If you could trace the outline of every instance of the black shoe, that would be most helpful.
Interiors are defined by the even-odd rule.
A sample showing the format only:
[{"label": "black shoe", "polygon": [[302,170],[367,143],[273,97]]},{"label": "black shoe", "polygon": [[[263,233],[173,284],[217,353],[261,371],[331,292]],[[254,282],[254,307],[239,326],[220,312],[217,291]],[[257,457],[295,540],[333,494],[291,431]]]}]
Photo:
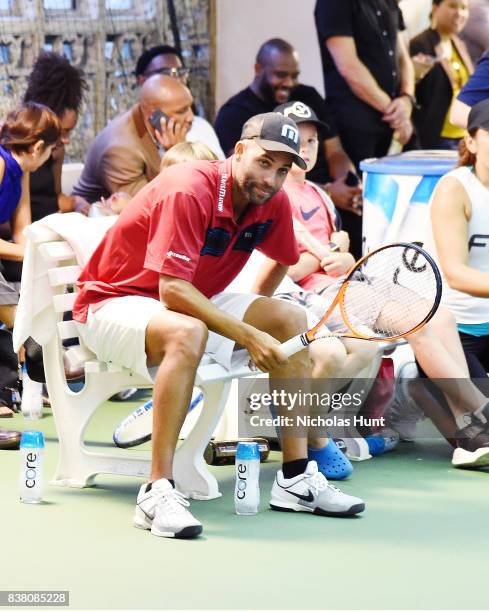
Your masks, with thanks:
[{"label": "black shoe", "polygon": [[20,445],[21,436],[21,432],[2,429],[0,429],[0,449],[9,450],[18,449]]},{"label": "black shoe", "polygon": [[470,423],[465,427],[456,431],[455,436],[458,448],[455,449],[452,459],[452,465],[463,468],[477,468],[489,466],[489,435],[488,424],[485,424],[474,415]]}]

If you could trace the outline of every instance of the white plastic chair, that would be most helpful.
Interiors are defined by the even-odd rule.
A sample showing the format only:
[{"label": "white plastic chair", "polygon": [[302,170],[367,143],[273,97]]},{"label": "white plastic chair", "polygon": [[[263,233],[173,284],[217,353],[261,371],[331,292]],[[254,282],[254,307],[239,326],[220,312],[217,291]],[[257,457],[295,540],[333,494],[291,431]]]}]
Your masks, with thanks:
[{"label": "white plastic chair", "polygon": [[[115,393],[129,387],[150,387],[148,381],[130,370],[98,360],[79,338],[76,324],[72,321],[63,321],[63,315],[72,311],[76,293],[66,291],[74,285],[80,271],[71,247],[54,232],[34,224],[26,230],[27,236],[35,246],[35,256],[42,258],[47,267],[47,287],[51,300],[50,312],[43,312],[44,317],[55,321],[56,330],[43,345],[46,381],[59,439],[59,453],[57,469],[51,484],[72,487],[85,487],[93,484],[95,476],[100,473],[147,477],[149,473],[150,463],[148,454],[141,460],[141,454],[115,450],[111,453],[89,450],[84,443],[84,436],[88,423],[99,406]],[[194,499],[212,499],[220,496],[217,480],[209,471],[203,458],[203,452],[224,410],[232,379],[252,374],[246,365],[230,372],[205,356],[198,369],[195,384],[203,389],[204,407],[197,422],[176,452],[174,464],[174,477],[178,489]],[[85,383],[80,391],[74,392],[67,385],[63,364],[63,340],[77,338],[80,344],[67,349],[67,357],[73,367],[84,365]]]}]

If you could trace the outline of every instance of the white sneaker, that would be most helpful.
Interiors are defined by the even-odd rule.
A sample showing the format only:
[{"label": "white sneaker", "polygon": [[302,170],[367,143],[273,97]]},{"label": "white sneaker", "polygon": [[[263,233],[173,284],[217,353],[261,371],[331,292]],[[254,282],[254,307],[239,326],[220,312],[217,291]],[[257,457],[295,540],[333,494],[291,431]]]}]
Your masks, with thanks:
[{"label": "white sneaker", "polygon": [[305,473],[290,479],[285,479],[282,470],[278,470],[272,489],[270,505],[272,509],[280,511],[289,511],[306,512],[326,516],[336,516],[340,517],[351,516],[364,511],[365,503],[359,498],[345,494],[339,489],[329,483],[322,473],[318,469],[316,461],[309,461]]},{"label": "white sneaker", "polygon": [[171,482],[163,478],[153,482],[151,490],[146,491],[148,484],[142,484],[139,492],[134,517],[134,527],[150,530],[153,535],[165,537],[186,538],[193,538],[202,533],[202,524],[188,511],[189,502],[184,495],[172,487]]},{"label": "white sneaker", "polygon": [[425,415],[410,395],[408,385],[410,380],[414,379],[419,377],[419,372],[415,362],[408,362],[402,365],[396,377],[394,395],[384,414],[386,425],[396,431],[403,442],[415,442],[418,422],[424,419]]}]

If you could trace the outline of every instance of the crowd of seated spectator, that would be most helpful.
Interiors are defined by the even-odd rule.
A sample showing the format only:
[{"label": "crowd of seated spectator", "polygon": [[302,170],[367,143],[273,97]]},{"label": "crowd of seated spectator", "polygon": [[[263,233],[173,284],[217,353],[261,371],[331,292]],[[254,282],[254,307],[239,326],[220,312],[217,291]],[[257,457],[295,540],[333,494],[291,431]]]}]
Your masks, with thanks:
[{"label": "crowd of seated spectator", "polygon": [[[484,234],[489,202],[489,54],[482,55],[475,67],[459,35],[470,17],[468,0],[433,0],[430,27],[407,42],[402,12],[396,0],[317,0],[314,14],[322,62],[326,99],[312,86],[300,82],[300,61],[295,47],[281,38],[268,39],[258,48],[252,83],[225,102],[216,114],[215,127],[197,114],[189,82],[189,71],[177,49],[163,44],[146,50],[135,64],[138,101],[107,124],[95,137],[85,156],[83,170],[71,194],[62,193],[61,176],[65,147],[78,120],[86,84],[83,72],[55,53],[42,53],[34,64],[22,104],[7,116],[0,131],[0,224],[4,224],[0,240],[0,357],[0,417],[10,417],[19,359],[8,347],[8,335],[14,321],[25,241],[22,231],[28,224],[53,213],[122,214],[115,224],[125,224],[153,205],[150,183],[165,192],[165,178],[178,184],[189,160],[206,160],[188,167],[195,181],[198,174],[214,173],[225,156],[242,161],[259,155],[252,131],[278,113],[283,126],[296,126],[299,140],[292,167],[279,158],[256,163],[282,164],[278,171],[291,207],[300,257],[287,273],[303,290],[276,297],[309,310],[308,317],[319,317],[344,276],[362,252],[362,211],[359,163],[366,158],[384,156],[395,149],[461,149],[460,166],[439,182],[431,206],[431,246],[441,265],[446,285],[445,303],[430,324],[409,338],[422,374],[436,380],[436,390],[428,400],[440,404],[429,413],[445,437],[478,458],[489,454],[489,384],[474,385],[469,378],[487,379],[489,330],[485,302],[489,259],[476,247],[475,235]],[[365,341],[332,338],[311,347],[312,378],[353,378],[372,360],[375,349]],[[272,298],[275,280],[285,273],[285,262],[267,260],[257,275],[254,293]],[[332,440],[310,437],[307,460],[317,462],[319,473],[334,479],[328,460],[335,447]],[[28,341],[23,356],[34,370],[43,361],[40,347]],[[309,468],[304,458],[283,464],[285,482]],[[16,447],[20,434],[0,429],[0,448]],[[243,182],[253,204],[262,203],[253,183]],[[293,312],[273,299],[269,303],[283,315]],[[210,250],[221,253],[222,244],[212,234]],[[456,398],[445,379],[460,380]],[[151,496],[151,485],[140,492],[141,499]],[[171,275],[162,280],[161,288],[172,285]],[[192,522],[192,534],[200,533],[198,522]],[[182,223],[182,210],[171,210]],[[200,330],[192,328],[203,347]],[[247,202],[239,204],[245,217]],[[463,387],[464,402],[458,402]],[[159,442],[166,435],[158,431]]]}]

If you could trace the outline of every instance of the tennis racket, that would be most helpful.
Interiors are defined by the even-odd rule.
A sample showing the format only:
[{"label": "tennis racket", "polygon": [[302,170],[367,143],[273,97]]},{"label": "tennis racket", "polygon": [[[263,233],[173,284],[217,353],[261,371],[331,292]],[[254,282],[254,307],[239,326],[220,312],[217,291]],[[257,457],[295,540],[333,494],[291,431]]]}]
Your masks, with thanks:
[{"label": "tennis racket", "polygon": [[[433,259],[418,245],[411,243],[397,243],[380,247],[360,259],[347,274],[332,302],[319,322],[308,331],[292,338],[281,345],[282,350],[288,357],[302,350],[315,340],[322,337],[336,337],[353,338],[375,341],[393,340],[410,335],[424,326],[436,313],[441,299],[442,287],[441,275]],[[325,324],[334,322],[337,329],[329,331]]]}]

